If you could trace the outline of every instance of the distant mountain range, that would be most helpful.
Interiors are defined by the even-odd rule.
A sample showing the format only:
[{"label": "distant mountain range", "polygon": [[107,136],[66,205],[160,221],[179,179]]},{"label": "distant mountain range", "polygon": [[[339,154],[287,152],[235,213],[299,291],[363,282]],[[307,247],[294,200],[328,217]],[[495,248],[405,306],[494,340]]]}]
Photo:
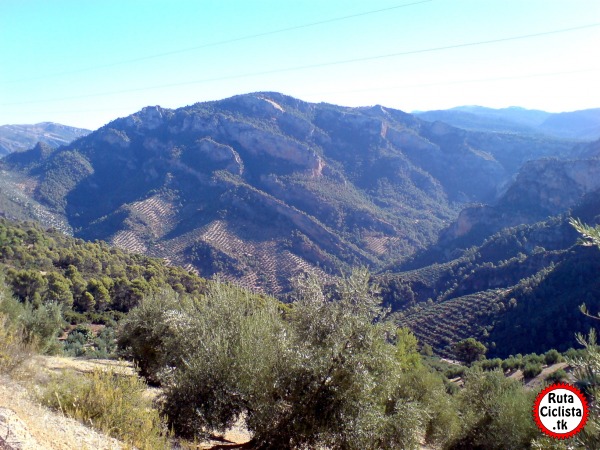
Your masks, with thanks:
[{"label": "distant mountain range", "polygon": [[82,129],[50,122],[45,122],[32,125],[4,125],[0,126],[0,157],[13,152],[26,150],[31,148],[39,142],[41,142],[53,148],[68,144],[78,138],[89,134],[91,130]]},{"label": "distant mountain range", "polygon": [[[413,115],[381,106],[354,108],[304,102],[281,94],[265,92],[198,104],[174,110],[152,107],[113,122],[58,149],[40,142],[27,151],[14,152],[0,160],[0,214],[17,219],[31,218],[87,240],[102,239],[124,249],[156,256],[205,276],[217,276],[251,288],[283,296],[291,287],[294,276],[307,270],[327,279],[359,265],[370,266],[399,322],[414,329],[421,341],[429,343],[440,353],[449,355],[449,345],[464,337],[475,336],[490,346],[492,354],[546,350],[548,346],[573,345],[574,331],[584,331],[587,324],[576,305],[600,294],[600,257],[595,249],[576,247],[576,234],[567,222],[569,213],[590,223],[600,223],[600,143],[583,137],[595,110],[571,113],[569,117],[515,108],[500,111],[470,106],[451,112],[476,115],[479,125],[469,130],[424,116],[430,113]],[[562,318],[552,338],[552,319]],[[542,130],[554,121],[558,124],[547,133]]]},{"label": "distant mountain range", "polygon": [[539,134],[568,139],[595,140],[600,138],[600,108],[560,113],[549,113],[544,111],[532,110],[516,107],[497,109],[487,108],[479,106],[462,106],[446,110],[439,110],[419,112],[415,112],[416,116],[428,121],[441,121],[466,130],[505,132],[524,134]]},{"label": "distant mountain range", "polygon": [[289,289],[292,276],[305,269],[333,275],[352,266],[365,265],[376,268],[405,258],[435,242],[440,232],[449,226],[465,203],[493,201],[526,160],[550,156],[568,157],[575,142],[547,137],[466,131],[440,122],[430,123],[412,115],[381,106],[358,108],[308,103],[276,93],[257,93],[171,110],[153,106],[110,124],[56,151],[44,145],[5,157],[1,167],[12,174],[37,203],[64,219],[80,238],[107,240],[118,246],[166,258],[208,276],[217,275],[278,294]]}]

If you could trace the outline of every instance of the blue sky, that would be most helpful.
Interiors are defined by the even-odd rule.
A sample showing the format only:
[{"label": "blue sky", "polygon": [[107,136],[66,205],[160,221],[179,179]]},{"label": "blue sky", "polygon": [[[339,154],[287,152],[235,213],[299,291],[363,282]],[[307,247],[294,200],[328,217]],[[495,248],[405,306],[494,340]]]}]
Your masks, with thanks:
[{"label": "blue sky", "polygon": [[126,116],[150,104],[173,108],[255,91],[278,91],[307,101],[356,106],[379,104],[407,111],[449,108],[469,103],[492,107],[518,106],[555,112],[600,107],[600,91],[596,80],[600,78],[600,0],[278,0],[0,0],[0,124],[50,121],[94,129],[118,117]]}]

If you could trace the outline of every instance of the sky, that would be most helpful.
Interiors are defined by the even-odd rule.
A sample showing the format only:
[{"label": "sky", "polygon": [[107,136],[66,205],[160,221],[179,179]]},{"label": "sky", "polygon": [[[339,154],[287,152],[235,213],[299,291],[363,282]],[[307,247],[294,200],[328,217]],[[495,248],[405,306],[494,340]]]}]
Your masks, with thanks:
[{"label": "sky", "polygon": [[558,112],[600,107],[600,0],[95,0],[0,0],[0,124],[19,124],[49,121],[92,129],[151,105],[173,108],[257,91],[276,91],[312,102],[325,102],[348,106],[368,106],[378,104],[406,111],[444,109],[462,105],[478,105],[496,108],[514,106]]}]

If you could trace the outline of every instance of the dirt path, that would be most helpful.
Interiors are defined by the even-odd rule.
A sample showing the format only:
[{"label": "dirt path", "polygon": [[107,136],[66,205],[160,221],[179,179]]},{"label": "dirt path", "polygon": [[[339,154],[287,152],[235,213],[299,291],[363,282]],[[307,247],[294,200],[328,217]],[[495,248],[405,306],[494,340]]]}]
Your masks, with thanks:
[{"label": "dirt path", "polygon": [[[0,376],[0,436],[5,442],[5,448],[12,450],[71,450],[75,449],[88,450],[100,449],[105,450],[121,449],[125,447],[116,440],[95,431],[74,420],[39,405],[21,384],[5,376]],[[2,443],[0,439],[0,449],[2,449]]]},{"label": "dirt path", "polygon": [[560,369],[568,369],[569,367],[567,363],[561,362],[543,368],[541,373],[535,377],[525,382],[522,370],[517,370],[508,376],[510,378],[524,382],[525,389],[536,389],[540,387],[544,382],[546,377]]}]

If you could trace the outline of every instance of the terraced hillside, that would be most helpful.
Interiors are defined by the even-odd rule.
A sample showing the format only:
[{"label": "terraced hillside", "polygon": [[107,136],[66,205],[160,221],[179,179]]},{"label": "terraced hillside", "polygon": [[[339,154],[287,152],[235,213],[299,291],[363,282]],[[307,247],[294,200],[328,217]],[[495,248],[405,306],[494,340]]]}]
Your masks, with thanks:
[{"label": "terraced hillside", "polygon": [[34,199],[32,194],[36,184],[34,179],[15,173],[0,170],[0,216],[18,220],[32,220],[38,222],[46,228],[50,227],[61,231],[69,235],[73,235],[73,230],[66,219],[63,215],[52,210],[45,205],[41,204]]},{"label": "terraced hillside", "polygon": [[[579,311],[579,304],[597,305],[600,293],[600,252],[597,248],[577,245],[578,235],[569,223],[567,214],[534,224],[505,229],[489,238],[480,246],[470,248],[461,256],[448,262],[399,273],[386,273],[379,277],[386,301],[397,313],[401,324],[409,326],[422,341],[428,343],[441,355],[448,355],[452,344],[468,337],[475,337],[490,346],[490,354],[504,357],[512,353],[543,352],[554,347],[564,350],[576,345],[575,332],[585,332],[595,324]],[[596,223],[600,214],[600,197],[596,191],[585,197],[569,214],[589,223]]]},{"label": "terraced hillside", "polygon": [[529,158],[569,154],[572,142],[499,133],[472,133],[440,123],[428,123],[408,114],[381,106],[357,108],[308,103],[276,93],[257,93],[171,110],[151,106],[131,116],[117,120],[66,147],[53,152],[39,150],[7,156],[1,166],[27,180],[33,198],[55,214],[65,218],[77,237],[107,240],[121,247],[165,258],[176,264],[194,269],[204,276],[218,275],[272,293],[286,292],[295,273],[308,269],[325,276],[359,265],[378,267],[406,257],[435,241],[440,231],[451,223],[464,203],[493,200],[501,186],[511,179],[521,162]]}]

